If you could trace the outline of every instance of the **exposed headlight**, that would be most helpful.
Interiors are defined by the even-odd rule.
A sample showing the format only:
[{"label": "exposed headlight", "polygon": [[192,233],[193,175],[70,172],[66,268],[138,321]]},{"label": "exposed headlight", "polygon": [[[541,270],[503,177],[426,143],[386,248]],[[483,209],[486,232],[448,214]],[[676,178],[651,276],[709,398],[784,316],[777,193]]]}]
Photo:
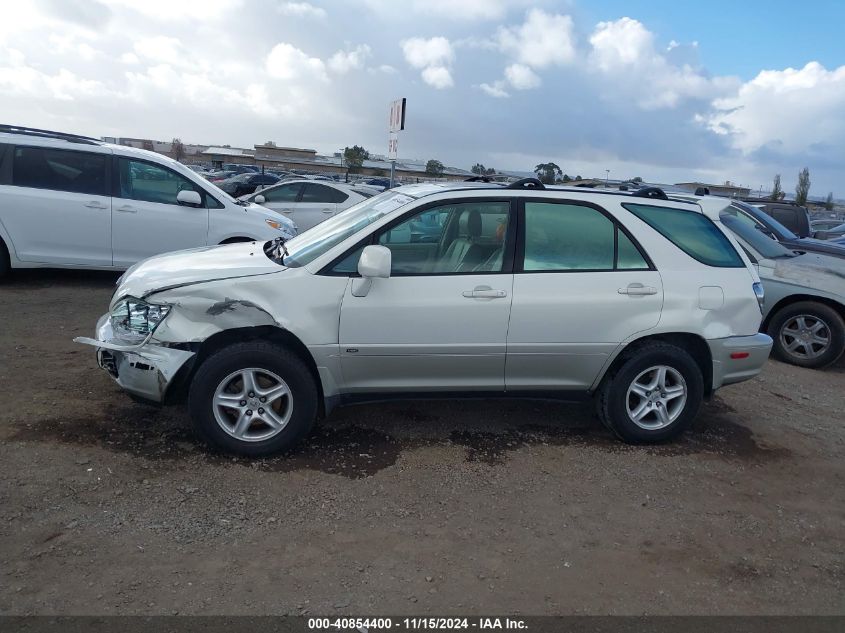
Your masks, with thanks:
[{"label": "exposed headlight", "polygon": [[764,301],[765,299],[765,294],[763,286],[760,282],[753,282],[753,289],[758,302],[761,313],[763,312]]},{"label": "exposed headlight", "polygon": [[142,343],[166,316],[170,310],[170,306],[166,305],[150,304],[132,297],[128,297],[119,301],[111,312],[110,321],[115,337],[130,343]]}]

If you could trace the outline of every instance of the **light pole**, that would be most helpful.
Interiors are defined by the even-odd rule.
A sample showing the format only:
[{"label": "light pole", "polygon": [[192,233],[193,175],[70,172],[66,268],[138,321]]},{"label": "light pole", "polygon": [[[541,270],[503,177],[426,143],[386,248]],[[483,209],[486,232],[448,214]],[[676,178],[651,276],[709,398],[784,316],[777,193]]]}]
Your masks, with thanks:
[{"label": "light pole", "polygon": [[609,180],[609,176],[610,170],[608,169],[606,169],[606,181],[605,186],[608,187]]}]

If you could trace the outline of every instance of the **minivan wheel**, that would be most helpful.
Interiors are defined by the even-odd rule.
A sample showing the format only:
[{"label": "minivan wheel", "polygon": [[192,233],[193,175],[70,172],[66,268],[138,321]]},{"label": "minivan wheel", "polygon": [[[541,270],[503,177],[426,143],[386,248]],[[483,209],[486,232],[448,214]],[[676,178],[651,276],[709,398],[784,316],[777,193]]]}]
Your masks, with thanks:
[{"label": "minivan wheel", "polygon": [[603,423],[624,441],[631,443],[649,443],[666,441],[682,433],[693,421],[701,405],[703,397],[703,379],[701,370],[696,362],[686,351],[673,345],[659,342],[645,344],[625,353],[612,375],[605,378],[597,395],[597,405],[599,416]]},{"label": "minivan wheel", "polygon": [[231,345],[213,354],[202,363],[192,380],[189,397],[189,408],[193,424],[199,435],[210,444],[228,453],[257,457],[288,450],[304,437],[313,426],[318,408],[318,392],[309,369],[297,355],[279,345],[258,341],[252,341]]},{"label": "minivan wheel", "polygon": [[845,321],[834,309],[824,304],[810,301],[803,301],[786,306],[777,312],[770,322],[768,331],[774,342],[773,348],[776,356],[782,361],[807,368],[823,368],[836,362],[845,350]]}]

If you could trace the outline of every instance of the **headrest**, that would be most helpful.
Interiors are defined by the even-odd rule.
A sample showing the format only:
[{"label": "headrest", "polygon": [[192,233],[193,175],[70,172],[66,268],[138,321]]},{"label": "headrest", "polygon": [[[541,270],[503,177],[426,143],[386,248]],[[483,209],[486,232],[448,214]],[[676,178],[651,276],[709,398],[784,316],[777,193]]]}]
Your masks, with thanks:
[{"label": "headrest", "polygon": [[471,238],[477,238],[481,236],[482,230],[482,220],[480,212],[475,209],[461,215],[459,223],[459,232],[461,235],[465,235]]}]

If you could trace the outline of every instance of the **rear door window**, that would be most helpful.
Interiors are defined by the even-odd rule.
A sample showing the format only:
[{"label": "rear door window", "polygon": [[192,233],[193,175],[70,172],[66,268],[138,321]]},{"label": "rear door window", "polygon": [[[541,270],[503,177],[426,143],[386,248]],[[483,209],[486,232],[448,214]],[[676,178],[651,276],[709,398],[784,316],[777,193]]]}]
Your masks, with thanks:
[{"label": "rear door window", "polygon": [[649,266],[644,256],[627,235],[611,219],[595,208],[583,205],[568,203],[525,201],[525,214],[523,272],[561,271],[576,271],[648,270]]},{"label": "rear door window", "polygon": [[279,186],[262,191],[259,195],[264,197],[266,202],[295,202],[302,187],[302,183],[293,183]]},{"label": "rear door window", "polygon": [[332,187],[319,184],[307,183],[304,186],[304,190],[302,195],[301,202],[318,203],[343,203],[348,197],[348,195]]},{"label": "rear door window", "polygon": [[654,229],[684,252],[703,264],[713,267],[740,268],[746,266],[729,240],[710,219],[701,213],[695,211],[665,207],[626,203],[622,205],[629,211]]},{"label": "rear door window", "polygon": [[87,152],[63,150],[39,147],[29,147],[17,146],[14,151],[12,170],[12,184],[16,186],[102,196],[108,195],[106,166],[109,155]]}]

